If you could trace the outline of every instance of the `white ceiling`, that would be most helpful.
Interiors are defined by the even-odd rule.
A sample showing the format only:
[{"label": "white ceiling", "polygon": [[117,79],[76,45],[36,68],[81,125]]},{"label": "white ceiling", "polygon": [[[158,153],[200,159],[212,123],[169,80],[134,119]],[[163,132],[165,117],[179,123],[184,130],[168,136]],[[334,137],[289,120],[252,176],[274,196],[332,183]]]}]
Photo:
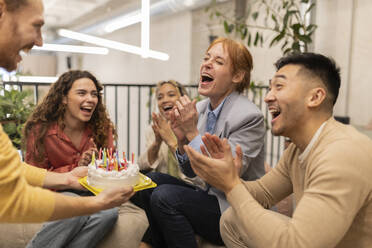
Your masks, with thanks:
[{"label": "white ceiling", "polygon": [[67,26],[71,24],[75,20],[85,15],[110,1],[111,0],[44,0],[45,15],[46,25],[48,27],[54,27]]},{"label": "white ceiling", "polygon": [[[97,25],[127,13],[132,12],[141,8],[141,0],[43,0],[44,4],[44,9],[45,25],[43,29],[43,36],[46,42],[53,42],[60,38],[56,33],[56,30],[63,28],[84,32],[91,32],[92,26],[96,32],[98,30]],[[173,13],[182,10],[198,8],[204,6],[212,0],[150,0],[152,8],[151,13],[153,15],[162,15],[166,13]],[[219,2],[227,1],[229,0],[216,0]],[[90,28],[90,31],[86,30]]]},{"label": "white ceiling", "polygon": [[43,29],[44,38],[53,40],[55,37],[55,29],[64,28],[75,29],[81,27],[118,15],[122,12],[124,12],[131,8],[137,8],[141,5],[141,0],[43,0],[44,4],[44,11],[45,25]]}]

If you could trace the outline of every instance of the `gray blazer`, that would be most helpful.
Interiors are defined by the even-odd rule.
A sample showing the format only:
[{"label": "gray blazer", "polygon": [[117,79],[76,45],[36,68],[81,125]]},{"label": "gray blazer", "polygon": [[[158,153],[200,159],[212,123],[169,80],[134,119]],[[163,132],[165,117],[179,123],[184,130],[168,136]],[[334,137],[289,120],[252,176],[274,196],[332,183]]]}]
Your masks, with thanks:
[{"label": "gray blazer", "polygon": [[[227,138],[232,148],[235,157],[235,147],[238,143],[241,147],[243,152],[243,164],[240,177],[245,180],[256,180],[265,174],[264,165],[264,139],[265,131],[263,115],[256,105],[249,100],[246,96],[241,95],[237,92],[232,92],[226,99],[220,113],[216,123],[215,134],[221,138]],[[207,109],[210,102],[209,98],[197,103],[198,119],[198,132],[202,135],[206,132],[207,116]],[[221,213],[228,208],[229,205],[223,192],[211,186],[208,193],[216,196],[219,202]],[[195,177],[196,175],[192,169],[188,160],[183,163],[180,166],[184,174],[189,177]]]}]

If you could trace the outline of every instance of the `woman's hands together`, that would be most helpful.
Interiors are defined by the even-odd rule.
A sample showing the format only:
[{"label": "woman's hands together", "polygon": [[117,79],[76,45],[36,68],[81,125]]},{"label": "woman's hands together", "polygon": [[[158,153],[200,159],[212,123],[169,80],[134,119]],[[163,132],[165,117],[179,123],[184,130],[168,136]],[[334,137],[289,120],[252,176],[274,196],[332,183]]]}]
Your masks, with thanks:
[{"label": "woman's hands together", "polygon": [[155,141],[159,144],[163,141],[170,147],[175,149],[177,146],[177,139],[174,134],[171,127],[170,121],[167,121],[164,117],[159,114],[154,113],[152,114],[153,122],[152,129],[153,129],[155,136]]}]

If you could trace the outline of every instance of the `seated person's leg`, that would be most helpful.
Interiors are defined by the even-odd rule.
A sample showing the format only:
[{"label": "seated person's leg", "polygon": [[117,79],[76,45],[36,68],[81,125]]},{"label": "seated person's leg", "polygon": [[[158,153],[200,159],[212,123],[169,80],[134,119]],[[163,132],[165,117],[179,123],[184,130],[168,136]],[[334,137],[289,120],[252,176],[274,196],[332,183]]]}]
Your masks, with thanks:
[{"label": "seated person's leg", "polygon": [[211,242],[219,245],[223,245],[219,230],[220,211],[218,201],[216,197],[208,194],[204,191],[197,189],[180,185],[163,184],[153,190],[150,201],[151,214],[148,215],[152,234],[152,241],[155,247],[185,247],[189,248],[198,247],[194,236],[197,234]]},{"label": "seated person's leg", "polygon": [[118,208],[114,208],[110,209],[107,209],[91,215],[88,218],[85,225],[68,245],[67,247],[69,248],[96,247],[97,245],[103,238],[114,226],[118,218]]},{"label": "seated person's leg", "polygon": [[240,232],[244,230],[244,228],[240,227],[236,216],[234,213],[232,208],[230,207],[225,211],[221,217],[220,224],[221,235],[224,242],[227,247],[241,248],[245,248],[249,247],[248,244],[249,243],[248,238],[243,238],[245,235]]},{"label": "seated person's leg", "polygon": [[[153,189],[149,189],[137,192],[131,199],[132,202],[146,211],[147,218],[150,219],[152,218],[151,213],[150,201],[152,193],[154,189],[152,188]],[[151,172],[145,175],[149,177],[158,185],[157,188],[161,185],[166,184],[180,185],[194,189],[195,187],[191,185],[189,185],[182,181],[178,179],[167,174],[160,173],[156,172]],[[152,233],[150,229],[152,225],[150,225],[143,237],[142,241],[149,244],[152,243],[151,239]],[[158,230],[154,230],[155,233]]]},{"label": "seated person's leg", "polygon": [[[26,248],[33,248],[56,247],[65,247],[78,233],[83,227],[86,223],[89,217],[90,216],[79,216],[77,217],[49,222],[44,224],[40,231],[36,234],[28,244]],[[62,193],[64,194],[72,196],[77,196],[79,195],[68,192]]]},{"label": "seated person's leg", "polygon": [[[188,187],[195,189],[195,187],[191,185],[187,184],[183,181],[176,178],[167,174],[156,172],[151,172],[145,175],[147,176],[159,186],[163,184],[169,184],[180,185]],[[148,206],[151,195],[154,189],[155,188],[150,188],[152,189],[148,189],[137,192],[130,200],[136,205],[144,209]]]}]

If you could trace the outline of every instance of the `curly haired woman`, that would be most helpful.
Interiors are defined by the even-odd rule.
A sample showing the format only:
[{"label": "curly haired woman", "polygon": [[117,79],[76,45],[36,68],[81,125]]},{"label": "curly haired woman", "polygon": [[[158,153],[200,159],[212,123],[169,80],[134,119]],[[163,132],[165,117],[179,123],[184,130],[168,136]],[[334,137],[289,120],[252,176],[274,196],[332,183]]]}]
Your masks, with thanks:
[{"label": "curly haired woman", "polygon": [[[102,102],[101,92],[103,88],[96,78],[90,72],[74,70],[64,73],[52,86],[42,102],[38,105],[29,118],[24,127],[24,134],[23,145],[26,149],[25,159],[27,163],[56,172],[68,172],[78,166],[87,166],[90,162],[92,154],[99,147],[114,148],[113,141],[116,136],[114,127],[107,114],[106,109]],[[26,247],[94,247],[114,225],[118,217],[118,209],[110,209],[88,216],[77,217],[60,221],[47,222]],[[91,193],[83,191],[63,192],[69,195],[86,195]]]}]

